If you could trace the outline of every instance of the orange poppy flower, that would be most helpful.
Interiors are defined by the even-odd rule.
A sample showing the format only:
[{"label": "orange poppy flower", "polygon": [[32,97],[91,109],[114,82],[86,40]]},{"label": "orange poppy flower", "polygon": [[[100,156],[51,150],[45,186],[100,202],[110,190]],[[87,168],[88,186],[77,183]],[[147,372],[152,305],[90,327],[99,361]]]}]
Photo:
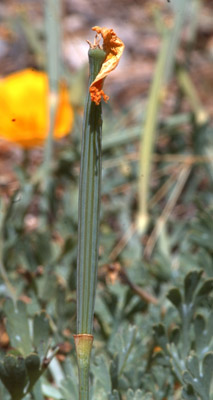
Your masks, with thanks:
[{"label": "orange poppy flower", "polygon": [[101,34],[103,39],[103,49],[106,53],[106,58],[102,65],[101,69],[96,78],[90,86],[90,90],[91,100],[96,103],[97,106],[100,102],[102,97],[106,101],[110,98],[105,94],[103,90],[103,86],[104,80],[109,73],[117,67],[119,61],[124,49],[124,43],[117,36],[113,29],[108,29],[104,27],[102,28],[96,26],[91,29],[97,32],[97,34]]},{"label": "orange poppy flower", "polygon": [[[0,80],[0,136],[25,148],[30,148],[42,144],[45,140],[48,134],[49,124],[49,113],[48,100],[49,94],[47,73],[43,72],[35,71],[31,69],[27,69],[12,74]],[[69,133],[72,127],[73,121],[73,110],[69,103],[69,96],[68,91],[65,85],[60,85],[58,103],[55,120],[54,136],[57,140]]]}]

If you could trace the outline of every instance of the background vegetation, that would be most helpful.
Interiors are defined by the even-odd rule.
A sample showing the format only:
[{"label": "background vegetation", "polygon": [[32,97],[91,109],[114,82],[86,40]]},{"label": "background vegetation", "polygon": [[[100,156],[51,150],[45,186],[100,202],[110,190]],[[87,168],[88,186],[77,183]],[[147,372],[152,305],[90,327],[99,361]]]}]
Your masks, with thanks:
[{"label": "background vegetation", "polygon": [[[74,400],[78,398],[76,357],[72,335],[76,332],[76,279],[78,186],[82,115],[88,76],[86,40],[94,36],[90,29],[94,25],[112,27],[127,46],[119,66],[106,83],[105,90],[111,99],[103,107],[103,173],[98,283],[95,309],[94,332],[95,337],[91,369],[91,398],[105,400],[163,400],[167,399],[212,400],[213,330],[212,294],[213,284],[213,205],[212,200],[213,174],[212,79],[213,35],[211,2],[198,0],[145,1],[106,0],[99,2],[67,1],[62,2],[61,18],[56,21],[60,25],[61,49],[59,77],[66,80],[75,117],[72,133],[54,144],[52,162],[47,147],[25,150],[2,139],[0,145],[1,238],[0,247],[0,378],[0,398],[6,400],[35,399]],[[42,1],[12,1],[0,4],[0,71],[2,76],[27,67],[46,71],[51,75],[51,59],[47,58],[48,28],[48,17],[55,14],[45,14]]]}]

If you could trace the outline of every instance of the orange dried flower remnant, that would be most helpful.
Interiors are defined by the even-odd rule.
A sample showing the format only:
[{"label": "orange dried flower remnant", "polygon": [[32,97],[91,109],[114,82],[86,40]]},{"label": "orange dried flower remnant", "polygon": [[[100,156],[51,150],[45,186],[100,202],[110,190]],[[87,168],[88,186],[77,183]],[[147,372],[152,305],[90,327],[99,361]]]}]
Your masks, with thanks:
[{"label": "orange dried flower remnant", "polygon": [[106,53],[106,58],[101,67],[101,69],[97,76],[90,86],[90,93],[91,99],[96,105],[100,104],[102,96],[105,102],[110,98],[103,92],[103,86],[104,80],[110,72],[114,70],[117,66],[124,49],[124,43],[117,36],[113,29],[109,29],[105,27],[101,28],[101,27],[96,26],[91,29],[102,35],[103,41],[103,49]]},{"label": "orange dried flower remnant", "polygon": [[[48,101],[49,97],[48,78],[46,73],[29,69],[25,69],[14,73],[0,80],[0,137],[17,144],[25,148],[31,148],[43,144],[48,134],[49,126],[49,118]],[[73,121],[73,110],[69,102],[69,94],[65,85],[60,85],[58,100],[58,105],[55,118],[54,137],[57,139],[62,137],[69,133],[72,127]]]}]

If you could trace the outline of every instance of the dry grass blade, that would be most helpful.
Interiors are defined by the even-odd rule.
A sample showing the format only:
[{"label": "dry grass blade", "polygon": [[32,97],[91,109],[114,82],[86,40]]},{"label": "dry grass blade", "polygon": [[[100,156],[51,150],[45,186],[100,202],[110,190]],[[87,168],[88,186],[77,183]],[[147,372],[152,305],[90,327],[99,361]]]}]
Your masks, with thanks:
[{"label": "dry grass blade", "polygon": [[158,202],[165,196],[169,189],[171,185],[174,181],[176,174],[176,170],[174,173],[174,170],[172,174],[166,181],[159,189],[151,199],[149,203],[149,208],[153,207]]},{"label": "dry grass blade", "polygon": [[184,166],[183,168],[182,166],[180,173],[177,183],[174,188],[165,207],[154,228],[148,240],[144,251],[144,255],[148,258],[150,257],[153,251],[155,245],[159,236],[171,213],[181,193],[190,173],[191,169],[189,166]]},{"label": "dry grass blade", "polygon": [[125,247],[129,241],[133,236],[136,230],[135,224],[133,222],[129,227],[128,229],[117,244],[116,245],[112,251],[109,256],[109,258],[111,261],[115,261],[116,260],[118,256]]},{"label": "dry grass blade", "polygon": [[[153,154],[153,161],[156,162],[180,163],[191,165],[194,164],[206,163],[210,163],[213,161],[213,157],[205,155],[201,156],[199,155],[181,154],[166,154],[162,155],[158,154]],[[133,152],[131,153],[120,157],[104,160],[103,165],[104,169],[112,168],[121,166],[124,162],[127,163],[135,162],[139,160],[139,153],[137,152]]]}]

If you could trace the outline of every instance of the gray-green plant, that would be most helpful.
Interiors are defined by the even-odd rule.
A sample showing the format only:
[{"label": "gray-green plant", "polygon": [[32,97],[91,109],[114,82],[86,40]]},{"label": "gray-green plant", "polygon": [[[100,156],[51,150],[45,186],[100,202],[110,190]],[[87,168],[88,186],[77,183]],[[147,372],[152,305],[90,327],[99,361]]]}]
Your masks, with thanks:
[{"label": "gray-green plant", "polygon": [[[35,384],[46,369],[52,358],[55,353],[55,350],[50,356],[49,352],[50,348],[50,331],[49,322],[46,313],[42,312],[35,315],[30,321],[27,316],[27,309],[25,303],[18,301],[15,305],[11,299],[7,299],[4,305],[4,312],[7,319],[6,326],[12,348],[10,352],[3,358],[1,356],[0,367],[0,378],[10,394],[12,400],[22,400],[28,393],[32,391]],[[30,333],[30,324],[31,326],[32,333]]]}]

